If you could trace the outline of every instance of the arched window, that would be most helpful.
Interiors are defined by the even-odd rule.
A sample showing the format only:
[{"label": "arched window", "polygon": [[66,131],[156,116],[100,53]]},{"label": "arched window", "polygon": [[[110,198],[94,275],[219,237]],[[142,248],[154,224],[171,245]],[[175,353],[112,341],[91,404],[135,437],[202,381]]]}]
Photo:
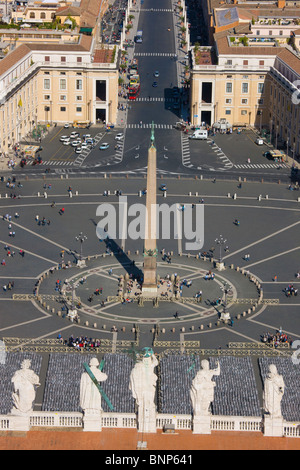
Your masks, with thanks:
[{"label": "arched window", "polygon": [[30,17],[31,19],[35,19],[35,12],[30,12]]},{"label": "arched window", "polygon": [[46,16],[45,12],[41,12],[40,15],[40,19],[45,19],[46,17]]}]

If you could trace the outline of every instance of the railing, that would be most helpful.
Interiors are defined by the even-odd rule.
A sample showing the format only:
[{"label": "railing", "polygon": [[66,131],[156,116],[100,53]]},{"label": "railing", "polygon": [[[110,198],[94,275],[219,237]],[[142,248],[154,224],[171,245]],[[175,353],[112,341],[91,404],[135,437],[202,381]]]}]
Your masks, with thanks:
[{"label": "railing", "polygon": [[[50,428],[79,428],[83,429],[83,414],[79,412],[33,412],[30,416],[30,427]],[[263,417],[227,416],[211,416],[210,427],[211,431],[216,431],[259,432],[263,432]],[[118,428],[137,429],[137,418],[135,413],[118,413],[102,412],[102,428]],[[157,413],[156,418],[156,428],[161,429],[169,425],[173,425],[176,430],[193,430],[193,419],[191,415],[176,415]],[[300,438],[300,422],[283,422],[282,431],[282,436],[296,438]],[[10,415],[2,415],[0,418],[0,431],[14,431],[14,426],[13,422],[17,417]]]}]

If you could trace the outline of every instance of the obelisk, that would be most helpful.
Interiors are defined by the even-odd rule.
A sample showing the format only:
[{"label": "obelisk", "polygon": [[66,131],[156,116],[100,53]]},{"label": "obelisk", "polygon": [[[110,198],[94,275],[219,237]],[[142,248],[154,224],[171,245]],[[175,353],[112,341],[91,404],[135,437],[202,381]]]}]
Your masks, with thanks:
[{"label": "obelisk", "polygon": [[150,146],[148,150],[147,184],[146,190],[146,211],[145,230],[144,253],[144,275],[142,289],[142,295],[150,297],[157,295],[157,265],[156,226],[157,222],[156,217],[156,202],[157,184],[156,179],[157,159],[154,135],[154,125],[152,121],[151,139]]}]

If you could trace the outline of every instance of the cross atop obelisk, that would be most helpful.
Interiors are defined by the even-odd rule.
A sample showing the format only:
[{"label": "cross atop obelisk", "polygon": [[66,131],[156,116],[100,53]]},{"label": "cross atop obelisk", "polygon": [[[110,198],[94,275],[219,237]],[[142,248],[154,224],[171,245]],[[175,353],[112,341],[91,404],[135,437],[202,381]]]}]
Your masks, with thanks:
[{"label": "cross atop obelisk", "polygon": [[157,293],[157,257],[156,234],[156,197],[157,189],[156,176],[157,160],[154,133],[154,123],[152,122],[150,145],[148,152],[147,182],[146,203],[146,210],[144,254],[144,277],[142,291],[143,296],[155,296]]}]

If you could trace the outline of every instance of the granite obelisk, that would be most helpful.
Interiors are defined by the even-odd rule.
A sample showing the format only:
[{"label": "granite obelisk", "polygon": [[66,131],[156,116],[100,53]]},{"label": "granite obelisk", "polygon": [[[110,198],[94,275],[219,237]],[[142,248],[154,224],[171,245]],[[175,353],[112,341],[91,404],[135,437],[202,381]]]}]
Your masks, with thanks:
[{"label": "granite obelisk", "polygon": [[157,163],[157,159],[154,134],[154,125],[152,121],[151,139],[148,151],[147,184],[146,201],[145,241],[144,242],[144,270],[142,290],[142,296],[156,296],[157,292],[157,253],[156,236],[157,238],[156,227],[157,222],[156,215],[156,204],[157,184],[156,179]]}]

